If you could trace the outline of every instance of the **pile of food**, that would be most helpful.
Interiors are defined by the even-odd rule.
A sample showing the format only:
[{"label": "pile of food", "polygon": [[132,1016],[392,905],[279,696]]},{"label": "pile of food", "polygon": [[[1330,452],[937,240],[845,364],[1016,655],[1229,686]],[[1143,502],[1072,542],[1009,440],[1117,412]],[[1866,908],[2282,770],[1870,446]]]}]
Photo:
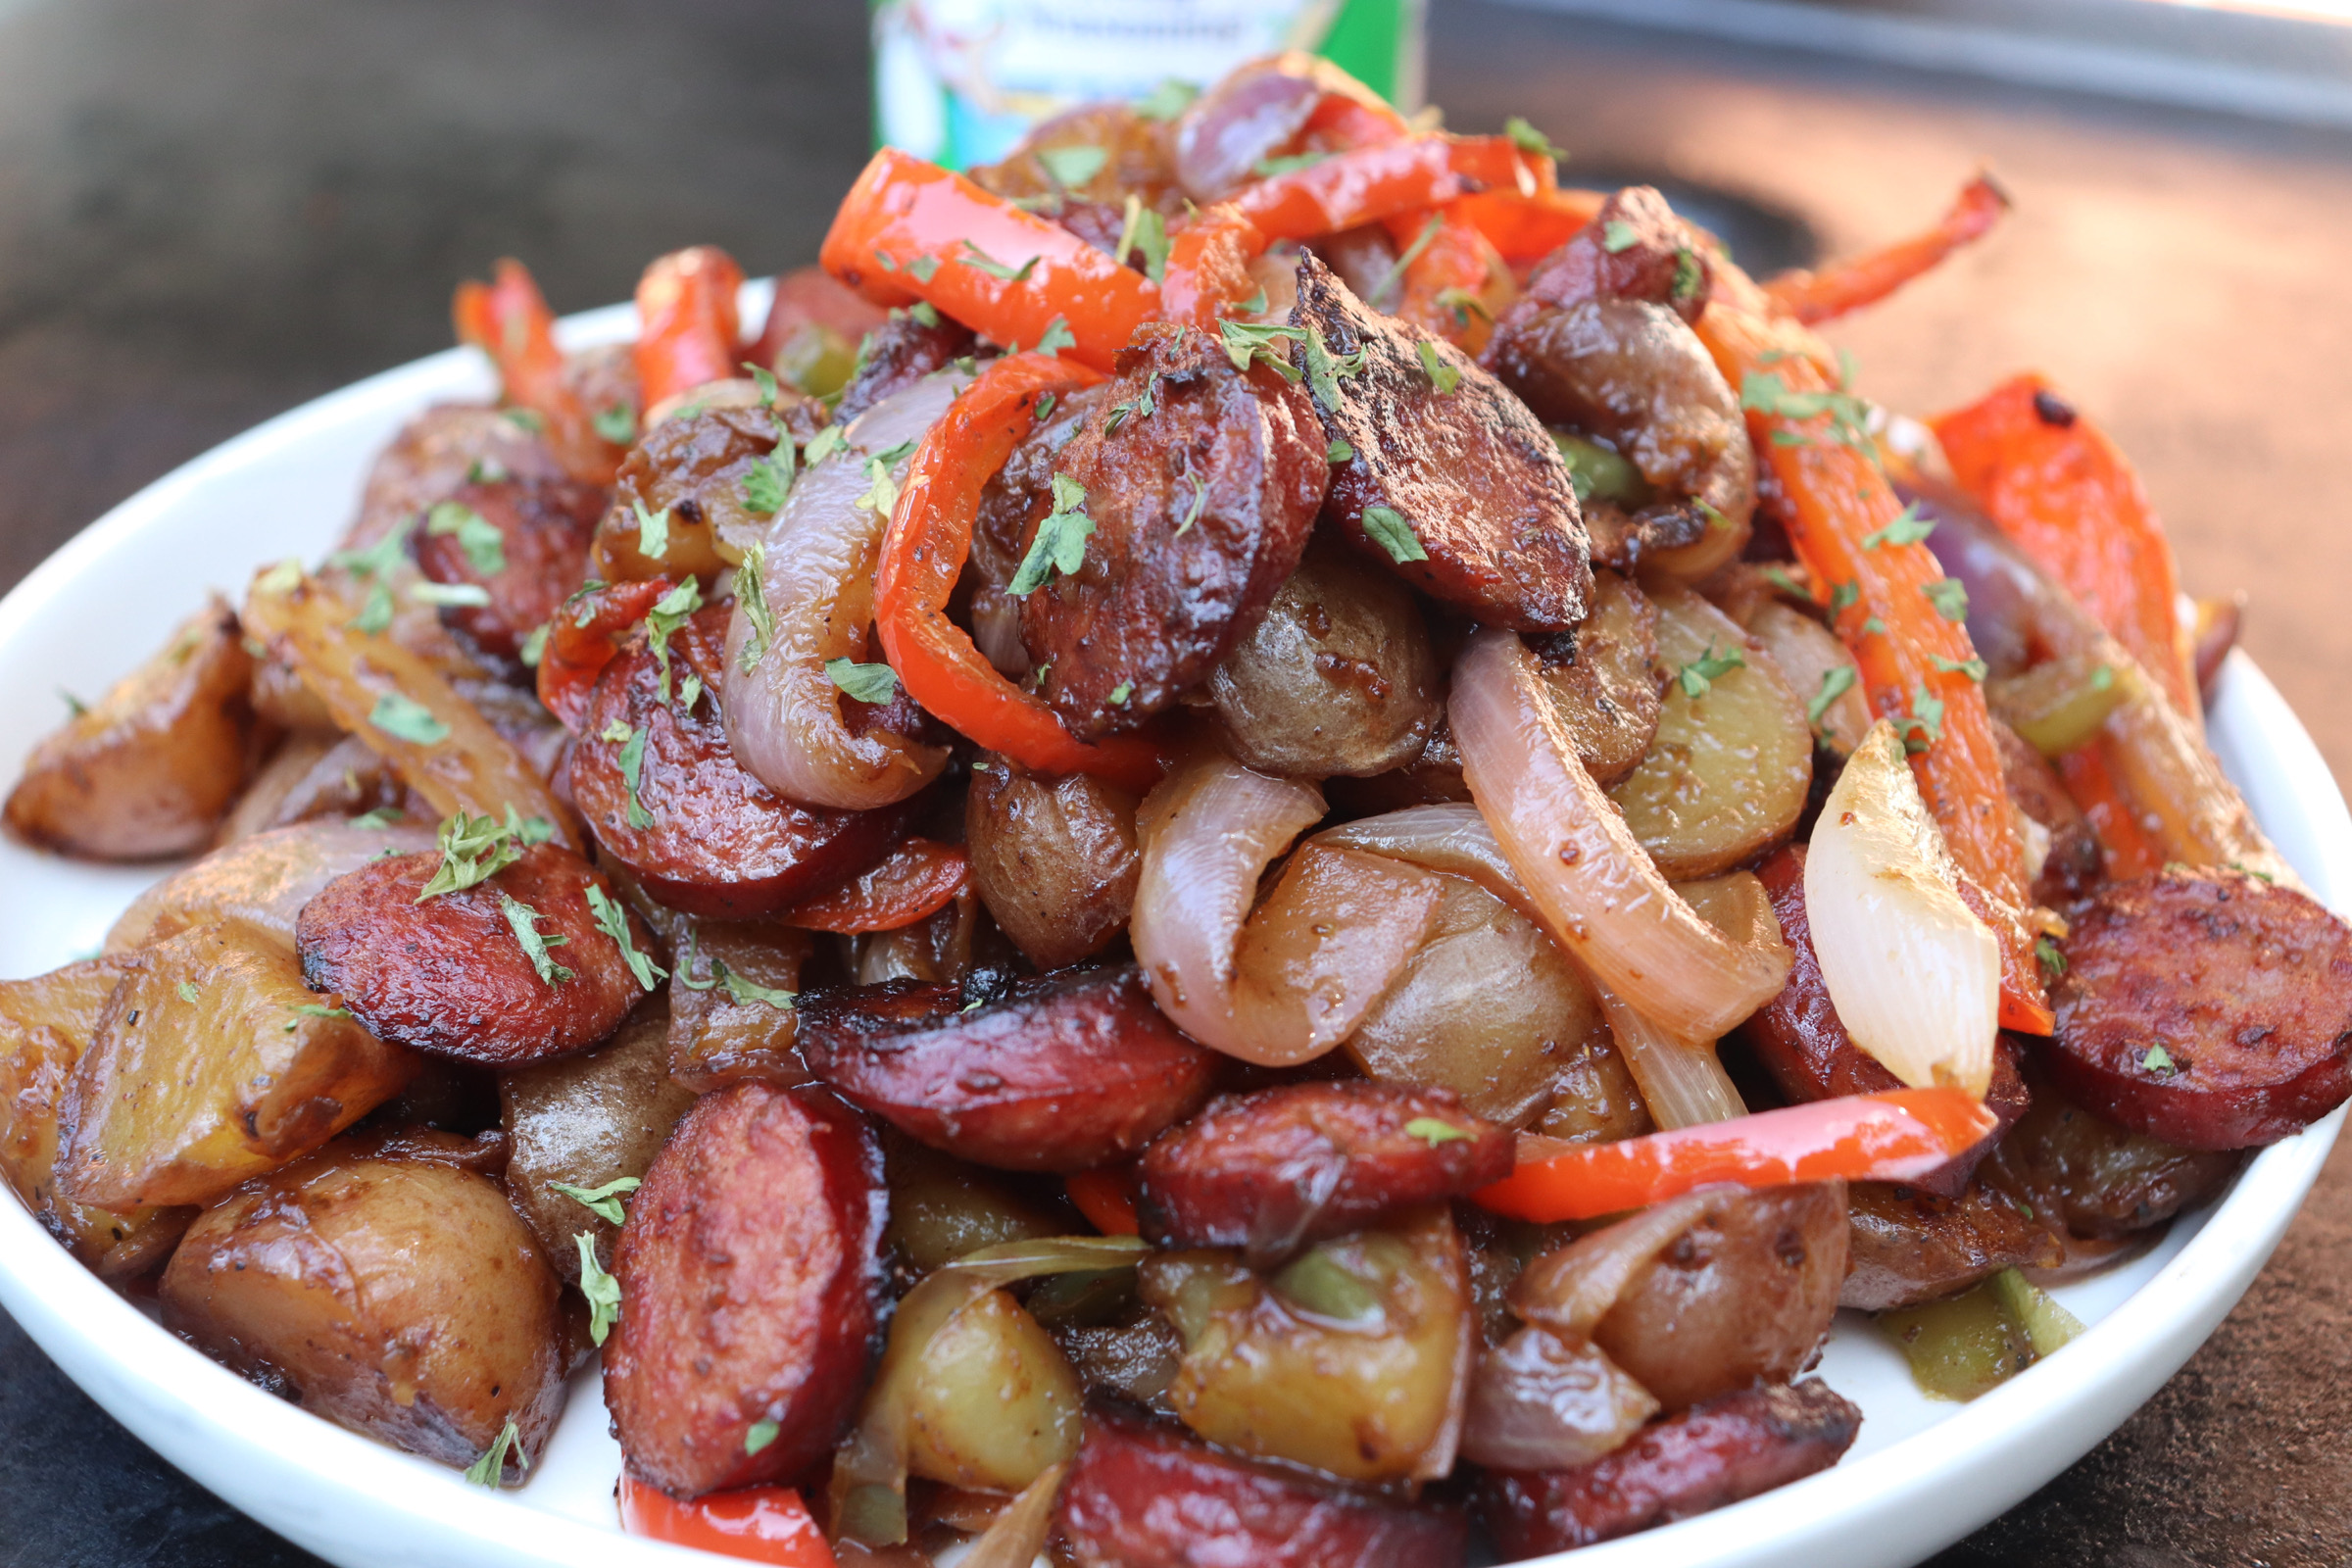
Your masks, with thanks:
[{"label": "pile of food", "polygon": [[1650,189],[1568,190],[1541,134],[1457,137],[1406,120],[1324,64],[1288,56],[1251,64],[1199,96],[1083,109],[968,177],[885,150],[748,340],[733,261],[698,247],[648,269],[634,345],[568,355],[520,265],[458,291],[457,325],[499,368],[499,403],[429,408],[380,457],[340,550],[268,569],[37,749],[5,810],[14,831],[65,854],[122,860],[203,854],[138,899],[96,957],[0,988],[0,1171],[62,1243],[198,1347],[310,1410],[499,1486],[525,1479],[581,1362],[600,1353],[631,1529],[778,1562],[907,1564],[976,1535],[968,1565],[1438,1565],[1591,1544],[1731,1502],[1836,1463],[1861,1413],[1809,1371],[1839,1305],[1879,1314],[1933,1391],[1965,1397],[2061,1346],[2076,1325],[2039,1286],[2110,1263],[2351,1092],[2352,941],[2269,846],[2203,742],[2200,694],[2235,630],[2227,605],[2184,616],[2169,550],[2129,465],[2087,418],[2031,376],[1927,424],[1870,405],[1811,325],[1881,297],[1992,224],[2006,200],[1979,179],[1934,230],[1848,265],[1756,283]]}]

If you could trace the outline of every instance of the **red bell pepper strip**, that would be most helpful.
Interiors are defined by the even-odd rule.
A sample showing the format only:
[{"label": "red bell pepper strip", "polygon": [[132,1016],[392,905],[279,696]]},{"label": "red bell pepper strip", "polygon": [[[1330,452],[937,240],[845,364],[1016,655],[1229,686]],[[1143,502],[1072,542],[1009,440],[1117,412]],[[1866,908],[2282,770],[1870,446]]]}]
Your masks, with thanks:
[{"label": "red bell pepper strip", "polygon": [[1491,337],[1494,315],[1509,295],[1505,263],[1481,230],[1458,211],[1458,201],[1425,215],[1399,215],[1385,220],[1386,229],[1405,261],[1398,295],[1389,313],[1446,338],[1475,356]]},{"label": "red bell pepper strip", "polygon": [[2157,679],[2178,710],[2193,718],[2200,714],[2191,643],[2177,612],[2179,577],[2173,550],[2133,467],[2100,429],[2053,393],[2037,374],[2014,377],[1975,404],[1932,420],[1957,481],[2024,550],[2070,590]]},{"label": "red bell pepper strip", "polygon": [[1169,255],[1160,286],[1161,318],[1213,331],[1227,307],[1252,296],[1258,286],[1252,279],[1249,265],[1265,251],[1270,241],[1257,227],[1229,205],[1219,204],[1201,212],[1171,235]]},{"label": "red bell pepper strip", "polygon": [[2008,196],[1989,176],[1979,173],[1963,189],[1942,218],[1929,230],[1865,256],[1834,265],[1818,272],[1798,270],[1778,275],[1762,286],[1778,305],[1807,324],[1829,320],[1883,299],[1913,278],[1933,269],[1955,250],[1985,234],[2011,206]]},{"label": "red bell pepper strip", "polygon": [[835,1556],[796,1489],[766,1486],[711,1494],[682,1502],[638,1480],[625,1466],[618,1487],[618,1506],[623,1529],[635,1535],[732,1557],[789,1568],[837,1568]]},{"label": "red bell pepper strip", "polygon": [[867,933],[902,929],[931,915],[955,900],[969,883],[969,859],[964,848],[918,837],[903,841],[881,862],[846,884],[790,906],[776,916],[780,923],[802,929],[840,933]]},{"label": "red bell pepper strip", "polygon": [[1081,363],[1106,372],[1139,324],[1160,313],[1160,290],[1150,279],[1061,227],[990,193],[961,175],[891,148],[876,153],[840,206],[820,250],[821,266],[875,305],[895,306],[920,299],[1000,344],[1038,347],[1057,319],[1076,341],[1066,352]]},{"label": "red bell pepper strip", "polygon": [[535,680],[541,704],[567,729],[578,735],[597,677],[617,654],[621,642],[678,583],[678,578],[657,577],[597,587],[561,607],[550,624]]},{"label": "red bell pepper strip", "polygon": [[2069,795],[2089,823],[2099,843],[2106,876],[2115,880],[2128,880],[2160,872],[2166,858],[2161,849],[2142,827],[2108,767],[2103,738],[2056,758],[2055,764]]},{"label": "red bell pepper strip", "polygon": [[1903,726],[1921,792],[1965,878],[1989,898],[2003,952],[2002,1025],[2046,1033],[2049,1016],[2026,930],[2014,913],[2030,902],[2023,851],[1968,633],[1961,619],[1965,608],[1926,545],[1892,538],[1887,530],[1905,511],[1858,429],[1859,410],[1821,368],[1827,352],[1808,330],[1775,314],[1755,284],[1727,260],[1717,257],[1715,292],[1695,327],[1728,382],[1741,390],[1751,440],[1771,478],[1775,510],[1813,584],[1831,593],[1832,626],[1857,660],[1871,710]]},{"label": "red bell pepper strip", "polygon": [[1471,1195],[1482,1207],[1536,1224],[1590,1218],[1642,1208],[1716,1182],[1767,1188],[1838,1179],[1900,1182],[1918,1178],[1984,1140],[1999,1124],[1994,1114],[1966,1090],[1929,1087],[1833,1099],[1608,1143],[1582,1145],[1519,1165],[1510,1177]]},{"label": "red bell pepper strip", "polygon": [[693,388],[738,375],[741,360],[738,295],[743,282],[742,270],[727,253],[713,246],[696,246],[656,259],[643,272],[634,295],[641,328],[633,351],[643,407],[649,410]]},{"label": "red bell pepper strip", "polygon": [[1105,1236],[1140,1236],[1133,1172],[1126,1168],[1107,1168],[1071,1174],[1064,1179],[1069,1198],[1085,1218]]},{"label": "red bell pepper strip", "polygon": [[453,321],[459,340],[482,349],[500,371],[504,401],[539,416],[546,441],[567,472],[586,483],[611,484],[623,450],[597,433],[592,416],[569,380],[565,356],[554,339],[554,317],[526,268],[512,258],[498,261],[491,285],[469,280],[460,283],[453,300]]},{"label": "red bell pepper strip", "polygon": [[1525,268],[1546,256],[1593,220],[1607,196],[1604,192],[1541,187],[1532,194],[1497,189],[1465,196],[1451,204],[1452,212],[1482,231],[1508,265]]},{"label": "red bell pepper strip", "polygon": [[1534,194],[1538,183],[1519,149],[1506,137],[1454,138],[1432,136],[1394,141],[1345,152],[1249,185],[1232,198],[1233,205],[1272,239],[1302,239],[1439,205],[1483,188]]},{"label": "red bell pepper strip", "polygon": [[1098,774],[1141,793],[1158,780],[1161,762],[1156,747],[1140,736],[1119,736],[1092,745],[1075,740],[1044,702],[1011,684],[990,664],[947,612],[950,595],[967,559],[981,492],[1033,426],[1040,397],[1098,383],[1102,377],[1081,366],[1033,353],[999,358],[956,400],[927,433],[911,461],[876,569],[874,619],[886,656],[916,704],[986,749],[1002,752],[1034,772]]}]

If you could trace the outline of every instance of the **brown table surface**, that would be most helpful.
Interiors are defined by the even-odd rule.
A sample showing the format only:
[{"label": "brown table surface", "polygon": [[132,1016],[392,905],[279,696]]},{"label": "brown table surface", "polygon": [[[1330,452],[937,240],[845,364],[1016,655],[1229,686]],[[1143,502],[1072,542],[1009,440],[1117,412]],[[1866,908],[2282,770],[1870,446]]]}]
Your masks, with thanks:
[{"label": "brown table surface", "polygon": [[[224,436],[332,386],[445,345],[448,288],[503,252],[527,258],[560,311],[624,298],[649,256],[697,240],[725,244],[754,271],[804,263],[865,150],[863,11],[847,0],[682,0],[657,8],[612,0],[0,0],[0,589],[113,502]],[[1943,408],[2027,366],[2046,371],[2136,457],[2195,592],[2249,591],[2247,644],[2307,721],[2340,778],[2352,763],[2352,622],[2334,597],[2352,578],[2352,478],[2337,431],[2351,403],[2352,137],[2063,98],[1440,0],[1433,23],[1432,95],[1465,130],[1528,114],[1592,176],[1659,178],[1724,222],[1751,261],[1860,247],[1926,220],[1972,169],[1989,163],[2019,201],[1995,237],[1835,336],[1859,356],[1863,390],[1914,413]],[[2111,1441],[1938,1564],[2340,1564],[2352,1556],[2352,1452],[2339,1400],[2352,1383],[2352,1153],[2339,1153],[2270,1266],[2208,1346]],[[0,1568],[246,1567],[312,1562],[175,1475],[77,1393],[0,1316]]]}]

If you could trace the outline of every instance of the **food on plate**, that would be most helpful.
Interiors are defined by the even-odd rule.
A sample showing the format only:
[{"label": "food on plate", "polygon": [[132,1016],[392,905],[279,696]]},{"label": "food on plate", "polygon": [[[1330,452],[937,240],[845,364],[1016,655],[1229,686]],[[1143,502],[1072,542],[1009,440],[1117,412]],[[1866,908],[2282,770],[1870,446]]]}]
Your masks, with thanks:
[{"label": "food on plate", "polygon": [[2086,414],[2030,376],[1924,425],[1871,405],[1813,325],[1882,298],[1994,223],[2007,202],[1980,179],[1933,228],[1863,259],[1759,283],[1652,189],[1568,190],[1540,135],[1452,136],[1405,120],[1328,64],[1289,54],[1248,64],[1171,118],[1113,103],[1072,112],[968,177],[884,150],[844,199],[821,254],[749,322],[735,260],[706,245],[648,267],[634,343],[573,352],[520,263],[459,289],[454,318],[499,372],[495,404],[423,409],[378,458],[339,549],[268,567],[33,752],[5,815],[34,845],[102,861],[198,856],[136,898],[96,956],[0,987],[0,1176],[63,1246],[220,1361],[323,1416],[500,1486],[527,1483],[579,1360],[601,1357],[626,1529],[772,1561],[907,1563],[966,1540],[973,1564],[1425,1566],[1568,1550],[1727,1505],[1838,1463],[1863,1414],[1814,1371],[1839,1306],[1878,1315],[1929,1393],[1964,1399],[2062,1349],[2079,1325],[2044,1287],[2107,1265],[2352,1095],[2352,936],[2279,858],[2204,744],[2202,695],[2238,620],[2221,600],[2187,626],[2168,547],[2127,460]]}]

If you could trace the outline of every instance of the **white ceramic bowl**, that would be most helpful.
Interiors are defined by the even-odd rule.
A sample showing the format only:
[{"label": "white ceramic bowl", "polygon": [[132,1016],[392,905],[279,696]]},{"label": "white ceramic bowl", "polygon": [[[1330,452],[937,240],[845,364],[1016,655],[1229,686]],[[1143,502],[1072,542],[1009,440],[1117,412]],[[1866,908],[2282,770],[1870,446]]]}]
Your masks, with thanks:
[{"label": "white ceramic bowl", "polygon": [[[1838,1468],[1726,1509],[1578,1554],[1578,1568],[1642,1567],[1871,1568],[1916,1562],[2016,1503],[2113,1430],[2183,1362],[2244,1292],[2297,1208],[2335,1137],[2341,1115],[2254,1158],[2222,1201],[2177,1222],[2161,1245],[2129,1265],[2057,1293],[2092,1328],[2066,1350],[1965,1407],[1922,1397],[1893,1349],[1858,1318],[1841,1320],[1821,1372],[1867,1412],[1858,1445]],[[632,1568],[711,1558],[619,1535],[612,1495],[619,1464],[593,1371],[576,1380],[567,1411],[527,1487],[502,1494],[315,1418],[244,1382],[178,1341],[74,1262],[16,1203],[0,1200],[0,1301],[79,1386],[164,1457],[239,1508],[342,1568]],[[256,566],[295,554],[316,561],[352,514],[366,466],[408,416],[434,400],[487,397],[493,383],[474,356],[454,350],[372,378],[273,419],[158,481],[86,529],[0,602],[0,760],[12,779],[32,743],[64,717],[60,688],[92,695],[134,665],[212,585],[236,598]],[[2333,909],[2352,903],[2352,820],[2313,743],[2260,671],[2233,656],[2210,725],[2217,750],[2279,847]],[[0,975],[32,975],[95,950],[117,912],[161,870],[79,865],[0,839]],[[567,320],[564,341],[574,346],[629,336],[634,314],[620,306]],[[766,290],[752,286],[744,314],[760,319]]]}]

